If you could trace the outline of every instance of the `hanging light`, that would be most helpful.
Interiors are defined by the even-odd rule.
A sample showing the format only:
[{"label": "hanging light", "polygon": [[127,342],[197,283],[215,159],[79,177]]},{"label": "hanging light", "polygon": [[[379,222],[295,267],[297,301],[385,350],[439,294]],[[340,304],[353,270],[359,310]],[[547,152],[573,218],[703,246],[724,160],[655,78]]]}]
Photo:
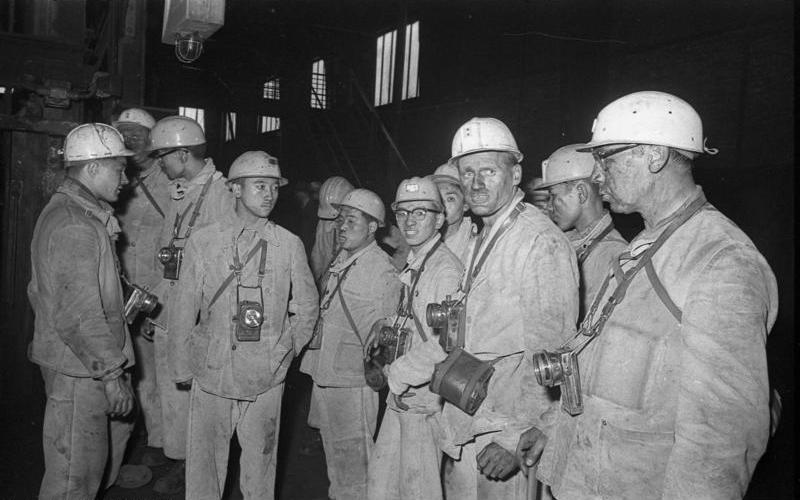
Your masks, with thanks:
[{"label": "hanging light", "polygon": [[191,63],[197,60],[202,53],[203,45],[203,39],[196,30],[194,32],[183,35],[179,33],[175,33],[175,55],[178,60],[183,63]]}]

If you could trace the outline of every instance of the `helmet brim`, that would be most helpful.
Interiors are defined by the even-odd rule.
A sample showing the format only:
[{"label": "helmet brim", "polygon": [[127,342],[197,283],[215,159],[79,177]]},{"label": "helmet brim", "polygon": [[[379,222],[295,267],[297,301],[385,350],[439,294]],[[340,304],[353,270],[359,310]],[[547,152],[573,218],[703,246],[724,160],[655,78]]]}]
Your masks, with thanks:
[{"label": "helmet brim", "polygon": [[261,175],[243,175],[233,178],[229,178],[227,182],[231,182],[239,179],[252,178],[272,178],[278,180],[279,188],[287,185],[289,181],[285,178],[281,177]]}]

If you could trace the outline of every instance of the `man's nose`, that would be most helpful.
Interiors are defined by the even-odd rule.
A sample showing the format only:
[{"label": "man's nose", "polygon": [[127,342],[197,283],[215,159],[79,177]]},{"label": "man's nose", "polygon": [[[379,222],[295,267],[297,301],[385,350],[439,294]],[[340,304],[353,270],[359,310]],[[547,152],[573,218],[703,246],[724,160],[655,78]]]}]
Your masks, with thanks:
[{"label": "man's nose", "polygon": [[598,184],[602,184],[604,182],[605,178],[604,172],[602,167],[597,160],[594,165],[592,174],[591,181]]}]

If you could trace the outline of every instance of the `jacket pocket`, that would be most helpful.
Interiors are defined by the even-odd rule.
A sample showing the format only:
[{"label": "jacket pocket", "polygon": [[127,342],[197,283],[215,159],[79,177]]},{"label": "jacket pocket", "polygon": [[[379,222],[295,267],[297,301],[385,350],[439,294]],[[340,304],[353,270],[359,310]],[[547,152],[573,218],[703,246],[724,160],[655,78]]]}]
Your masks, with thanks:
[{"label": "jacket pocket", "polygon": [[637,499],[650,498],[662,491],[668,458],[674,444],[674,432],[655,432],[624,429],[602,421],[600,433],[600,466],[599,470],[600,492],[604,497]]},{"label": "jacket pocket", "polygon": [[348,376],[364,376],[363,351],[362,346],[358,343],[341,342],[337,345],[333,363],[333,370],[337,375]]}]

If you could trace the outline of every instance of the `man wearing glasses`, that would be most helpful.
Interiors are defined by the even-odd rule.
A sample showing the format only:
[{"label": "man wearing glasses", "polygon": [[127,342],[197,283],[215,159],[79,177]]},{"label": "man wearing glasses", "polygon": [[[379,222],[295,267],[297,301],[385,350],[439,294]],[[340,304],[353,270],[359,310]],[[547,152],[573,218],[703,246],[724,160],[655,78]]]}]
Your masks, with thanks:
[{"label": "man wearing glasses", "polygon": [[161,300],[161,310],[148,324],[154,341],[156,364],[156,376],[161,398],[164,454],[175,461],[169,473],[155,481],[154,490],[160,493],[173,494],[180,492],[184,485],[189,392],[188,384],[177,385],[174,380],[178,375],[169,353],[167,327],[177,288],[181,285],[180,277],[183,264],[183,251],[194,230],[219,220],[233,209],[234,199],[221,172],[217,171],[211,158],[204,158],[206,142],[203,130],[195,120],[181,116],[170,116],[159,120],[151,130],[149,150],[159,166],[170,180],[170,201],[164,209],[164,223],[159,233],[157,258],[163,277],[153,291]]},{"label": "man wearing glasses", "polygon": [[428,383],[435,363],[443,359],[438,337],[426,321],[426,308],[429,303],[440,302],[456,292],[463,270],[460,260],[444,243],[439,231],[445,221],[444,208],[437,185],[429,178],[413,177],[400,182],[392,207],[398,226],[411,250],[399,277],[404,287],[395,314],[383,322],[379,333],[371,341],[389,357],[403,353],[385,367],[390,391],[387,407],[370,461],[368,495],[371,500],[398,498],[443,499],[440,476],[441,451],[439,447],[441,398],[429,390]]},{"label": "man wearing glasses", "polygon": [[[592,140],[585,146],[595,157],[594,180],[600,184],[600,193],[616,213],[640,213],[646,226],[612,267],[604,291],[598,294],[584,322],[590,340],[578,357],[584,408],[573,416],[560,411],[537,470],[540,478],[549,485],[557,498],[743,498],[756,464],[764,451],[769,434],[769,389],[765,344],[778,310],[777,286],[772,270],[748,237],[710,203],[692,177],[693,162],[700,154],[717,152],[705,147],[701,118],[688,103],[668,93],[646,91],[623,96],[602,109],[594,122]],[[544,439],[521,442],[524,459],[534,462]]]}]

